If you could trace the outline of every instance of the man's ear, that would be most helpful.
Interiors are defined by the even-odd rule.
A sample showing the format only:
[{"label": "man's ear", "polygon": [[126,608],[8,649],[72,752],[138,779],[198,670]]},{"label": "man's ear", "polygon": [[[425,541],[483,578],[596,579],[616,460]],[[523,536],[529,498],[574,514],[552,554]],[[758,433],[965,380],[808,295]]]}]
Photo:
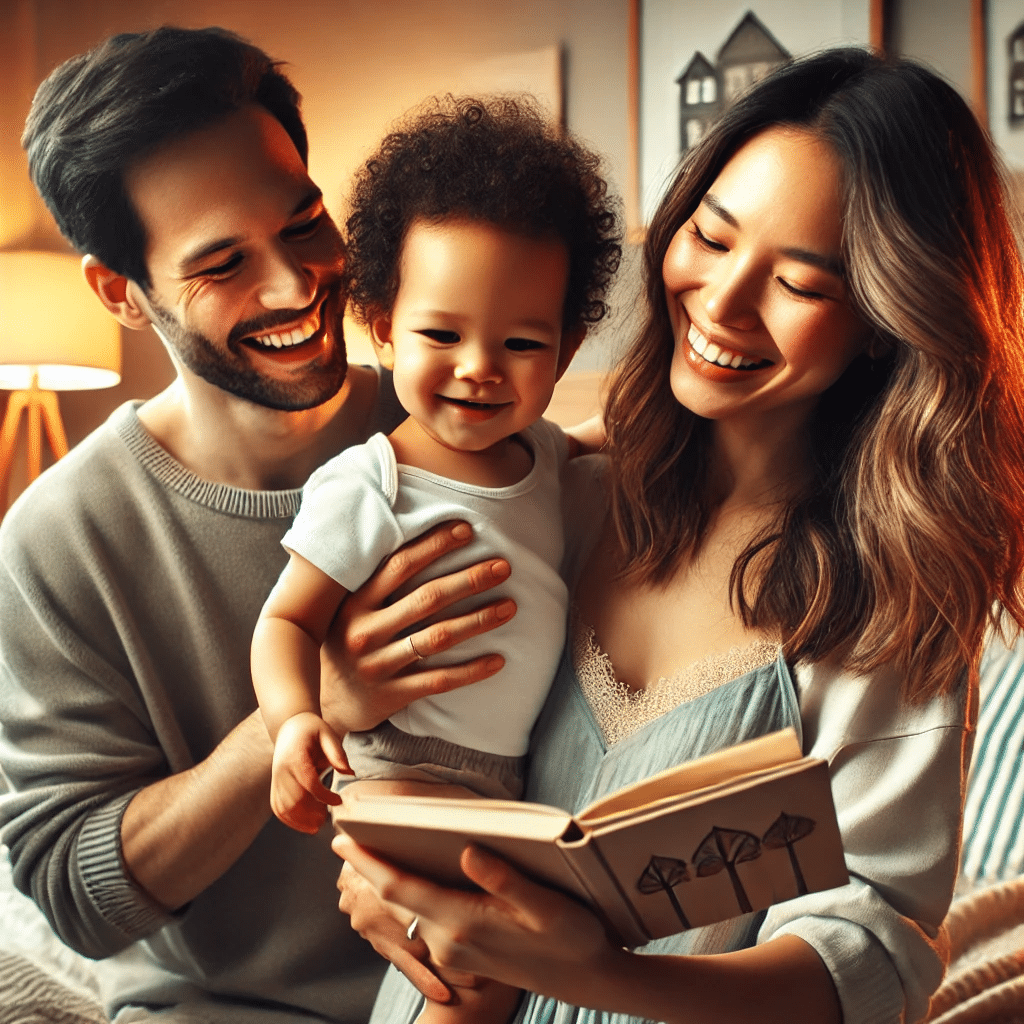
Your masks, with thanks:
[{"label": "man's ear", "polygon": [[585,338],[587,331],[586,323],[581,323],[563,332],[560,343],[556,371],[556,380],[561,378]]},{"label": "man's ear", "polygon": [[141,302],[142,292],[138,285],[126,277],[111,270],[103,264],[93,255],[83,257],[82,266],[83,273],[88,284],[106,308],[121,324],[130,329],[137,330],[150,326],[152,321],[145,311]]},{"label": "man's ear", "polygon": [[370,338],[380,364],[387,369],[393,370],[395,361],[393,344],[391,335],[392,325],[390,318],[382,314],[375,314],[370,317],[369,328]]}]

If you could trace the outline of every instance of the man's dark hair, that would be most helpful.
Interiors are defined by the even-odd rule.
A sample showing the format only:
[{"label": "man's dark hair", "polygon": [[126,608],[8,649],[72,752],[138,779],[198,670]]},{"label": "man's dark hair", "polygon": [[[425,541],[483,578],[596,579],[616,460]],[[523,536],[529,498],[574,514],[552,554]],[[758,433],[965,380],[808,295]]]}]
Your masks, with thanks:
[{"label": "man's dark hair", "polygon": [[265,52],[221,28],[190,29],[163,27],[150,32],[114,35],[92,50],[67,60],[52,72],[37,90],[22,139],[33,181],[65,237],[82,253],[91,253],[111,269],[148,289],[150,280],[145,261],[145,231],[124,187],[125,169],[165,143],[204,128],[253,103],[263,106],[283,125],[305,164],[309,147],[299,109],[300,95]]},{"label": "man's dark hair", "polygon": [[407,231],[415,220],[437,221],[452,218],[482,221],[530,238],[554,238],[566,244],[569,255],[569,275],[563,315],[565,328],[598,321],[608,312],[603,297],[622,257],[617,203],[609,196],[597,156],[551,124],[528,101],[506,98],[483,100],[448,97],[434,99],[397,125],[358,173],[351,198],[347,230],[347,271],[351,279],[350,297],[358,317],[364,321],[392,309],[398,291],[400,256]]}]

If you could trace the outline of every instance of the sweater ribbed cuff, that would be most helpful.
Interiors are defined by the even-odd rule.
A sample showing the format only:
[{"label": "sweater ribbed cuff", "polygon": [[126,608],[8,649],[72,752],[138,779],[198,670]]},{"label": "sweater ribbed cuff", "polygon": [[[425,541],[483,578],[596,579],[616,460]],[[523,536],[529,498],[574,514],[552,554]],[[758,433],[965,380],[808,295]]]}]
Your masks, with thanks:
[{"label": "sweater ribbed cuff", "polygon": [[153,901],[131,877],[124,863],[120,837],[121,822],[127,805],[135,794],[131,793],[91,815],[84,824],[77,843],[77,855],[80,871],[87,891],[97,910],[108,923],[133,941],[145,937],[174,920],[173,916]]}]

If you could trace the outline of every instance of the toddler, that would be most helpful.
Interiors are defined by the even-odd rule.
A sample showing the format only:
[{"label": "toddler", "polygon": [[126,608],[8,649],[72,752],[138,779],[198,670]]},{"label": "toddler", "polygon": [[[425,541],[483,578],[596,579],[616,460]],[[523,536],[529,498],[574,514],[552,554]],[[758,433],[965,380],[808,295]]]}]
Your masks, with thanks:
[{"label": "toddler", "polygon": [[[559,573],[563,546],[558,474],[577,444],[541,416],[589,326],[605,314],[603,296],[619,261],[618,222],[595,156],[522,101],[447,99],[420,113],[388,135],[357,177],[348,226],[352,308],[368,329],[382,365],[393,370],[396,393],[410,416],[395,431],[343,452],[310,476],[295,523],[283,540],[291,559],[262,611],[253,641],[252,673],[260,705],[275,746],[271,799],[274,813],[292,828],[315,833],[338,798],[319,779],[327,766],[362,777],[455,783],[489,797],[518,798],[529,734],[555,673],[564,642],[567,592]],[[496,675],[468,687],[416,701],[373,730],[340,737],[321,717],[319,648],[344,596],[361,585],[385,556],[434,525],[457,518],[473,524],[474,542],[428,570],[432,577],[499,555],[509,560],[513,572],[502,593],[515,599],[519,611],[510,622],[446,655],[449,660],[467,660],[477,649],[502,654],[506,664]],[[423,1023],[503,1020],[513,1011],[519,993],[488,981],[481,988],[456,990],[457,1004],[428,1004],[420,1018]],[[407,637],[411,654],[419,656],[414,633]]]}]

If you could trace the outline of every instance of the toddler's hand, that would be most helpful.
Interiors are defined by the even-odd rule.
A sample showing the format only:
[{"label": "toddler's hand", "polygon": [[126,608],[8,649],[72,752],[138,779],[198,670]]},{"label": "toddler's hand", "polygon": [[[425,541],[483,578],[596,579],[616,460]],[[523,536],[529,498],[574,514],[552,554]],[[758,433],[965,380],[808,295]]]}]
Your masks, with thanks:
[{"label": "toddler's hand", "polygon": [[320,717],[310,712],[302,712],[286,720],[279,730],[274,751],[271,788],[271,808],[274,814],[289,827],[310,834],[317,832],[327,818],[326,804],[339,804],[341,798],[326,787],[321,780],[322,772],[331,767],[345,774],[352,774],[339,737]]}]

